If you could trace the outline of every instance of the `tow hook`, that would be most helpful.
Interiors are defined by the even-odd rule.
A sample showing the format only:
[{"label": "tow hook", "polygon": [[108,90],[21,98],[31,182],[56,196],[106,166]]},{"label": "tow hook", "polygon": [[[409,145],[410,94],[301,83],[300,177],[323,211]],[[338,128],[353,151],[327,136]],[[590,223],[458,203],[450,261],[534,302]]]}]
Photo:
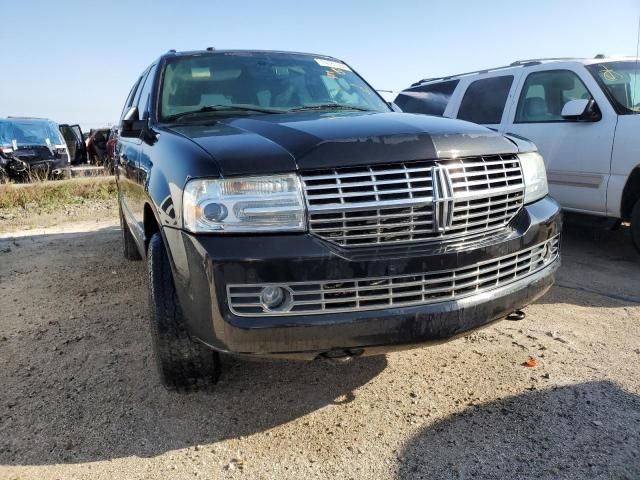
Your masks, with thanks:
[{"label": "tow hook", "polygon": [[348,363],[352,361],[354,357],[360,356],[365,351],[362,349],[334,349],[320,354],[317,358],[325,360],[333,364],[343,364]]},{"label": "tow hook", "polygon": [[515,310],[506,316],[506,319],[512,321],[519,321],[523,320],[526,316],[525,312],[521,310]]}]

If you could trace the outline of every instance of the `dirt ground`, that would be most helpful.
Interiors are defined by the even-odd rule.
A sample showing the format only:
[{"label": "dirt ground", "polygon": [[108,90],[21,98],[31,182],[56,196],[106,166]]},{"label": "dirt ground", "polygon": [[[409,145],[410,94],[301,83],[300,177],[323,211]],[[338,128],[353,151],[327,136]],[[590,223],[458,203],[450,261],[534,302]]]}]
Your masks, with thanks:
[{"label": "dirt ground", "polygon": [[[525,321],[501,321],[483,330],[442,345],[358,360],[342,366],[324,363],[256,362],[226,358],[221,380],[214,393],[183,395],[168,393],[157,383],[145,316],[144,263],[127,263],[120,254],[119,232],[115,220],[75,223],[0,235],[0,479],[145,479],[149,478],[366,479],[486,479],[638,479],[640,473],[640,256],[631,248],[628,231],[599,232],[568,226],[563,237],[563,264],[553,290],[528,309]],[[533,367],[522,366],[531,357],[538,363]]]}]

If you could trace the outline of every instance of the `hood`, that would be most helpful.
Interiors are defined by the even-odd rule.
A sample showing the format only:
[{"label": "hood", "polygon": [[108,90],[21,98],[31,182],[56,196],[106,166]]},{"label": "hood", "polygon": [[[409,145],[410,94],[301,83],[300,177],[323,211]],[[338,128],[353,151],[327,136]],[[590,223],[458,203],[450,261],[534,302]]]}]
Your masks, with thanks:
[{"label": "hood", "polygon": [[229,119],[205,125],[184,125],[171,127],[170,130],[190,139],[206,151],[217,161],[222,175],[231,175],[287,172],[331,167],[364,165],[503,153],[515,153],[519,150],[515,144],[493,131],[481,126],[462,121],[424,115],[401,113],[342,112],[338,113],[302,112],[304,113],[264,115]]}]

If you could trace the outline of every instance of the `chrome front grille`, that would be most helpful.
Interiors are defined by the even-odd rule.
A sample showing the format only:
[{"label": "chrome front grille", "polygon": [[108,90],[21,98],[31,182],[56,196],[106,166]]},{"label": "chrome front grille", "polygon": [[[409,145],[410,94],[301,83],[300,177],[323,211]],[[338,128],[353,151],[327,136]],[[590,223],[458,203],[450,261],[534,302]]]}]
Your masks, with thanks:
[{"label": "chrome front grille", "polygon": [[393,243],[439,241],[478,236],[505,226],[522,207],[524,195],[524,184],[518,155],[509,154],[433,161],[408,162],[400,164],[337,168],[303,173],[302,177],[309,216],[309,228],[312,233],[326,240],[345,247],[368,246]]},{"label": "chrome front grille", "polygon": [[[279,284],[231,284],[227,286],[228,305],[232,313],[239,316],[294,315],[334,313],[420,305],[455,300],[501,287],[522,279],[552,263],[559,255],[560,237],[558,235],[535,246],[501,257],[481,262],[473,266],[408,275]],[[289,300],[281,311],[270,311],[261,304],[260,297],[261,290],[267,286],[281,286],[289,292]]]}]

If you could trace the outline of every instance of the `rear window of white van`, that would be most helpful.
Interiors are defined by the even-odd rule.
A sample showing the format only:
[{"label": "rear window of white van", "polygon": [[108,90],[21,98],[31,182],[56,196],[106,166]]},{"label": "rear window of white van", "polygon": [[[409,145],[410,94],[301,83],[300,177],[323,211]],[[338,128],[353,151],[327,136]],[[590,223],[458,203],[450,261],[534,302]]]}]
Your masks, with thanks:
[{"label": "rear window of white van", "polygon": [[413,87],[403,91],[397,97],[394,102],[403,112],[426,114],[439,116],[443,115],[454,91],[460,80],[452,80],[443,82]]}]

